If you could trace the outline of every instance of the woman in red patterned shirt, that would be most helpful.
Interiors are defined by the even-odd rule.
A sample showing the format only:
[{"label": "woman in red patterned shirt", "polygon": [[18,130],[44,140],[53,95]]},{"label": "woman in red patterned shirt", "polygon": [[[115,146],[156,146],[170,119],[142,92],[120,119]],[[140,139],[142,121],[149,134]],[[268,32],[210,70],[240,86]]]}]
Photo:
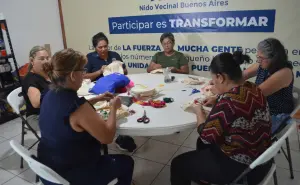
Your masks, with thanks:
[{"label": "woman in red patterned shirt", "polygon": [[[192,181],[200,183],[226,184],[231,182],[236,178],[261,154],[271,145],[271,138],[270,134],[271,130],[270,113],[266,99],[259,88],[254,84],[250,82],[243,82],[242,73],[240,66],[244,61],[249,62],[250,60],[249,56],[243,55],[241,51],[233,54],[227,53],[222,53],[213,58],[210,68],[212,80],[219,95],[214,103],[213,108],[207,117],[201,105],[193,108],[197,116],[198,132],[200,136],[197,142],[197,150],[185,153],[177,157],[172,161],[171,170],[171,181],[172,185],[190,185]],[[267,173],[271,163],[260,167],[253,171],[248,178],[250,184],[257,184],[264,176]]]}]

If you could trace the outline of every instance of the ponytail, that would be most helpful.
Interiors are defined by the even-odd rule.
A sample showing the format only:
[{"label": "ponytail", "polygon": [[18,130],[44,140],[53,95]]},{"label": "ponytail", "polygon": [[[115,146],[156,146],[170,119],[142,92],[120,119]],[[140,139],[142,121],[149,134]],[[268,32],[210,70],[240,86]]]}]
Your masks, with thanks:
[{"label": "ponytail", "polygon": [[244,53],[241,51],[236,51],[231,55],[233,55],[233,59],[235,60],[238,65],[245,64],[249,64],[253,61],[252,60],[249,55],[242,54]]}]

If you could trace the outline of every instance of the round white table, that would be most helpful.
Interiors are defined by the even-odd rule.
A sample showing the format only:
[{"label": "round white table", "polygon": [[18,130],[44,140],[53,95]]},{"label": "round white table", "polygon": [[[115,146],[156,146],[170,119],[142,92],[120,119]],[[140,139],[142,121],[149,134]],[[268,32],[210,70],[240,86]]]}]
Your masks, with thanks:
[{"label": "round white table", "polygon": [[[196,127],[196,115],[192,113],[184,111],[181,106],[197,97],[204,96],[200,93],[198,93],[190,96],[191,92],[194,88],[200,89],[204,85],[186,85],[180,81],[189,76],[187,75],[175,74],[171,74],[171,76],[175,76],[175,80],[170,83],[164,83],[164,76],[161,74],[146,74],[137,74],[129,75],[129,78],[136,84],[141,84],[145,85],[149,87],[157,87],[161,84],[165,85],[159,88],[163,91],[161,91],[159,97],[156,99],[161,100],[165,97],[170,97],[174,99],[174,103],[168,103],[166,107],[162,108],[155,108],[148,106],[142,106],[138,104],[133,103],[129,108],[135,111],[136,113],[124,119],[118,121],[118,127],[117,132],[122,135],[139,136],[151,136],[168,135],[173,134],[177,132]],[[146,124],[137,122],[137,119],[143,116],[144,110],[146,110],[147,115],[150,119],[150,123]],[[127,93],[118,95],[121,96],[128,96]],[[210,80],[206,78],[207,82]]]}]

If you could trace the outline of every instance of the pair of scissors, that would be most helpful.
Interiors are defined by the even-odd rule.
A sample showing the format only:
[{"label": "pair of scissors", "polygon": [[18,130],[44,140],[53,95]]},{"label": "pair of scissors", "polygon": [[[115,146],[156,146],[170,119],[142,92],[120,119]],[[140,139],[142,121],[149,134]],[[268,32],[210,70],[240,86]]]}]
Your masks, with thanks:
[{"label": "pair of scissors", "polygon": [[188,96],[191,96],[192,95],[200,92],[201,91],[197,89],[193,89],[190,95]]},{"label": "pair of scissors", "polygon": [[137,122],[142,123],[142,121],[145,125],[146,124],[150,122],[150,119],[147,117],[146,112],[144,109],[144,113],[143,117],[142,117],[138,119],[137,118]]}]

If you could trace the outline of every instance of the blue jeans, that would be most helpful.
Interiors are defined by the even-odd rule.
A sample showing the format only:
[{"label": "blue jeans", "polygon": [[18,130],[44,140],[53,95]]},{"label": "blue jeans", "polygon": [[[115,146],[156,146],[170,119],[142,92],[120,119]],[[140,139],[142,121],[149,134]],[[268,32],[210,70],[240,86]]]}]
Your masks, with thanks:
[{"label": "blue jeans", "polygon": [[[286,118],[290,116],[289,114],[281,113],[283,114],[273,115],[271,116],[272,126],[272,134],[277,130],[282,123],[282,121]],[[291,122],[291,120],[289,120],[288,119],[287,124],[290,124]]]}]

